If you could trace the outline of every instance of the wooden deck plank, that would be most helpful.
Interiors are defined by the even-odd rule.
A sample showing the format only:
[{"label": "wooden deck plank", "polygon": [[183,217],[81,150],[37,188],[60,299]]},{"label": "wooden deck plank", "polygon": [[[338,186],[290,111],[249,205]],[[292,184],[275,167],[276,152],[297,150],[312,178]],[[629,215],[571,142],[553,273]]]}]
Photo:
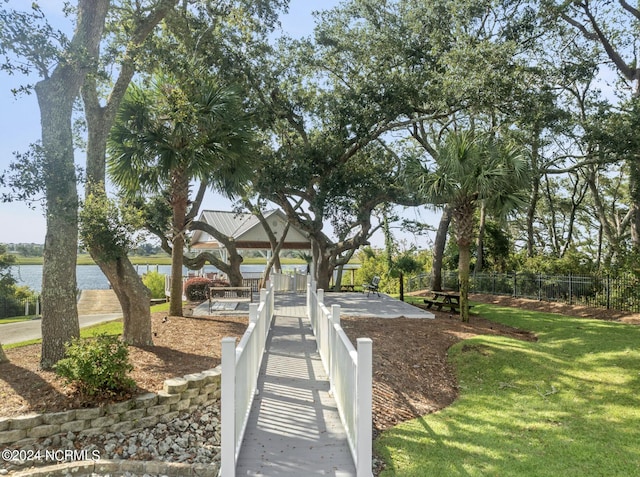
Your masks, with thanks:
[{"label": "wooden deck plank", "polygon": [[259,394],[254,401],[237,464],[236,476],[313,476],[318,475],[342,477],[356,476],[356,472],[343,426],[334,400],[329,394],[329,382],[316,349],[316,343],[307,318],[300,316],[304,307],[291,307],[280,309],[271,332],[259,379]]}]

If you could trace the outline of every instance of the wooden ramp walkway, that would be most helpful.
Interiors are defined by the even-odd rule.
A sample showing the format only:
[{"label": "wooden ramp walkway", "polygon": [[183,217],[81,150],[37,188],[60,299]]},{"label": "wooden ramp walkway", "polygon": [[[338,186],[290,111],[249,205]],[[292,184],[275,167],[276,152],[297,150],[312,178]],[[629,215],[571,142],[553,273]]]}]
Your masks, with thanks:
[{"label": "wooden ramp walkway", "polygon": [[258,384],[259,394],[254,401],[237,464],[236,475],[241,476],[282,477],[319,476],[356,477],[356,472],[346,436],[335,402],[329,393],[329,383],[316,348],[316,341],[305,313],[304,296],[280,296],[276,297],[276,315],[274,324],[269,336]]}]

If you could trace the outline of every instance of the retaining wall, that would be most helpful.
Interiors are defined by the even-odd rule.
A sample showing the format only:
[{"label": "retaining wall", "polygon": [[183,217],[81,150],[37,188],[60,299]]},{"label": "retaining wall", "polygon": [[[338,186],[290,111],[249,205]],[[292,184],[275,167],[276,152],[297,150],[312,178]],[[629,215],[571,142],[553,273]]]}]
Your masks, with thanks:
[{"label": "retaining wall", "polygon": [[205,405],[220,400],[220,389],[221,371],[219,367],[179,378],[168,379],[164,382],[163,390],[157,393],[147,393],[130,400],[106,405],[100,407],[77,409],[54,413],[33,414],[9,418],[0,418],[0,445],[20,447],[30,445],[40,439],[71,432],[80,436],[88,436],[120,432],[124,433],[137,428],[151,427],[161,422],[168,422],[183,411],[192,410],[201,405]]}]

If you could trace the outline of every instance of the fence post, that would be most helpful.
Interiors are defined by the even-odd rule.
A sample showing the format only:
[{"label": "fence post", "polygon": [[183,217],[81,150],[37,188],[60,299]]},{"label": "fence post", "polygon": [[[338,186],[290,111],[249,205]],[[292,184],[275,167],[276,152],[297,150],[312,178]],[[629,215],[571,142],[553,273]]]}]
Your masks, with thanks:
[{"label": "fence post", "polygon": [[235,378],[236,356],[236,339],[231,337],[226,337],[222,339],[221,348],[221,366],[222,370],[221,383],[221,475],[225,477],[235,477],[236,455],[236,435],[235,423],[236,419],[235,404]]},{"label": "fence post", "polygon": [[569,298],[568,303],[570,306],[573,302],[572,298],[573,292],[573,288],[572,273],[569,273]]},{"label": "fence post", "polygon": [[610,275],[611,274],[607,273],[606,278],[606,306],[607,310],[610,309],[610,304],[611,292],[610,293],[611,286]]},{"label": "fence post", "polygon": [[358,358],[357,369],[357,382],[356,386],[357,412],[356,448],[357,458],[356,464],[357,468],[357,477],[372,477],[372,340],[369,338],[357,338],[357,354]]},{"label": "fence post", "polygon": [[538,282],[538,301],[541,301],[542,297],[542,273],[539,273]]},{"label": "fence post", "polygon": [[264,288],[263,287],[260,291],[260,300],[259,298],[260,303],[265,302],[266,302],[267,290]]}]

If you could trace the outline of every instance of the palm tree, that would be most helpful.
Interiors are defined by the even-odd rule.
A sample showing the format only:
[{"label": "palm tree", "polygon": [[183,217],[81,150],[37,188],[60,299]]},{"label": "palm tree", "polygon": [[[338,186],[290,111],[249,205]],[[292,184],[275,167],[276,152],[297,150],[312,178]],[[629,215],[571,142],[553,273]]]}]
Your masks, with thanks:
[{"label": "palm tree", "polygon": [[182,316],[182,272],[185,237],[190,225],[188,219],[190,189],[192,181],[199,181],[228,196],[232,196],[248,178],[252,169],[249,151],[252,136],[247,114],[242,110],[240,98],[229,88],[221,85],[204,70],[189,69],[189,78],[178,78],[165,75],[157,76],[151,87],[146,89],[132,84],[126,95],[110,135],[108,149],[110,154],[108,169],[113,181],[130,195],[150,194],[162,194],[168,199],[172,212],[170,237],[172,256],[170,301],[170,315]]},{"label": "palm tree", "polygon": [[407,173],[412,186],[419,190],[427,202],[439,206],[447,206],[450,211],[459,252],[460,312],[462,321],[469,321],[468,300],[471,248],[474,238],[474,216],[478,207],[484,203],[488,211],[503,217],[526,202],[530,178],[528,163],[524,149],[497,139],[493,136],[486,134],[477,134],[471,131],[450,133],[434,158],[434,167],[430,168],[415,160],[407,165]]}]

